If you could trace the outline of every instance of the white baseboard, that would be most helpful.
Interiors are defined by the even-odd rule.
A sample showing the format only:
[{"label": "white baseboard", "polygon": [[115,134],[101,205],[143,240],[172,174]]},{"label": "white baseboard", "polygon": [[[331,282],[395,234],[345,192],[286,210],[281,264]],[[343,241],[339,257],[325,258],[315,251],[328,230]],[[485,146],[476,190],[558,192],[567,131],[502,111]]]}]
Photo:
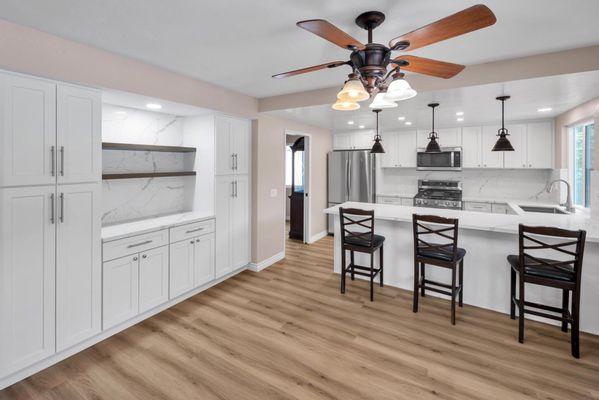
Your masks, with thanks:
[{"label": "white baseboard", "polygon": [[310,239],[309,243],[313,243],[323,238],[328,235],[328,231],[327,230],[323,230],[315,235],[313,235]]},{"label": "white baseboard", "polygon": [[250,263],[248,266],[248,270],[256,272],[258,272],[268,267],[285,258],[285,251],[282,251],[267,259],[258,263]]}]

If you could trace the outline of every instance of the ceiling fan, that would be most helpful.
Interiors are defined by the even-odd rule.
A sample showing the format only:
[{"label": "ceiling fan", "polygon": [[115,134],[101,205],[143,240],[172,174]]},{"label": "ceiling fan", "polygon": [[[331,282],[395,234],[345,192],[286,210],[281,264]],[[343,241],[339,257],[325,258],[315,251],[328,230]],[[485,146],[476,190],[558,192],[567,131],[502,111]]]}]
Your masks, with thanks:
[{"label": "ceiling fan", "polygon": [[[348,65],[353,69],[349,76],[342,91],[338,95],[338,101],[332,107],[336,109],[347,110],[360,108],[358,102],[368,99],[373,94],[378,93],[371,107],[376,108],[396,107],[396,101],[413,97],[416,93],[403,78],[402,70],[448,79],[462,71],[466,66],[410,55],[400,55],[392,59],[391,51],[410,51],[492,25],[497,21],[492,11],[484,5],[478,4],[413,31],[392,39],[387,46],[373,42],[373,30],[385,20],[385,15],[378,11],[371,11],[360,14],[355,21],[357,25],[368,31],[368,44],[362,43],[326,20],[320,19],[308,20],[297,22],[298,26],[323,38],[345,49],[351,50],[350,59],[346,61],[336,61],[273,75],[273,78],[283,78],[324,69]],[[391,68],[387,71],[389,64]]]}]

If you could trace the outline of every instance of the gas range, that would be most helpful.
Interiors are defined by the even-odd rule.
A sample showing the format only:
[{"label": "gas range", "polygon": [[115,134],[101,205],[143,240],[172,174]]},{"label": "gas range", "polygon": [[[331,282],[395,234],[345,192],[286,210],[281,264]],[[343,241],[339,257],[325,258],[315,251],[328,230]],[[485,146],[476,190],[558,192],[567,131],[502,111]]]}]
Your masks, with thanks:
[{"label": "gas range", "polygon": [[418,192],[414,198],[414,206],[451,209],[462,209],[462,183],[458,181],[424,180],[418,180]]}]

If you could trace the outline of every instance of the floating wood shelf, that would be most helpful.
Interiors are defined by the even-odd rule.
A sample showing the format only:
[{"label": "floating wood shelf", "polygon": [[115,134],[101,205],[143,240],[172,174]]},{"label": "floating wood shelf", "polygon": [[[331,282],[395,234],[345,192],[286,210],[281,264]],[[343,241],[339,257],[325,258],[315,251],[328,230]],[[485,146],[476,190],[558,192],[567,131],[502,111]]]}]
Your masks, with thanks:
[{"label": "floating wood shelf", "polygon": [[132,173],[125,173],[105,174],[101,175],[103,180],[126,179],[145,178],[164,177],[187,176],[195,176],[197,172],[193,171],[181,171],[177,172],[154,172]]},{"label": "floating wood shelf", "polygon": [[182,153],[191,153],[196,152],[196,147],[169,146],[140,144],[122,143],[104,142],[102,144],[102,149],[109,150],[117,150],[140,151],[169,152]]}]

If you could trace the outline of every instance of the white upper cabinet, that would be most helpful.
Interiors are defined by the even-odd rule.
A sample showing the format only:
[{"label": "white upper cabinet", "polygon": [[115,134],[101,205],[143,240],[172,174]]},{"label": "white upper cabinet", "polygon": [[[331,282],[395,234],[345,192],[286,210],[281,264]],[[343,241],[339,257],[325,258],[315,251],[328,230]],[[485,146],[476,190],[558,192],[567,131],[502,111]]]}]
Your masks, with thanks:
[{"label": "white upper cabinet", "polygon": [[526,144],[527,128],[525,124],[507,124],[506,128],[509,134],[508,138],[514,148],[514,151],[509,151],[504,153],[504,167],[516,169],[519,168],[526,168],[527,162],[527,148]]},{"label": "white upper cabinet", "polygon": [[410,168],[416,168],[416,159],[417,153],[416,148],[416,131],[403,131],[398,133],[397,140],[397,147],[398,155],[397,159],[398,163],[397,167]]},{"label": "white upper cabinet", "polygon": [[52,355],[55,351],[55,209],[54,186],[39,186],[35,187],[0,189],[0,376],[5,376]]},{"label": "white upper cabinet", "polygon": [[0,73],[1,102],[0,151],[1,156],[0,167],[0,186],[18,186],[52,184],[56,182],[56,158],[57,154],[56,141],[56,85],[48,81],[8,74]]},{"label": "white upper cabinet", "polygon": [[338,134],[333,135],[333,148],[336,150],[348,150],[353,148],[353,144],[352,135],[351,133],[342,133]]},{"label": "white upper cabinet", "polygon": [[99,182],[101,178],[102,161],[101,156],[101,94],[94,90],[65,85],[57,85],[57,167],[58,183],[72,183]]},{"label": "white upper cabinet", "polygon": [[216,159],[216,175],[239,174],[247,174],[249,170],[250,148],[250,128],[249,121],[223,116],[215,116],[215,123]]},{"label": "white upper cabinet", "polygon": [[56,278],[56,310],[57,352],[65,349],[99,333],[101,328],[101,290],[102,290],[100,221],[101,217],[101,187],[99,183],[91,184],[69,185],[59,186],[56,202],[57,249]]},{"label": "white upper cabinet", "polygon": [[462,164],[463,168],[482,168],[481,145],[481,140],[482,128],[478,125],[473,127],[466,127],[462,128]]},{"label": "white upper cabinet", "polygon": [[[443,128],[441,129],[436,129],[439,136],[438,141],[441,147],[457,147],[462,146],[462,132],[461,128]],[[418,130],[417,135],[417,148],[426,148],[429,141],[428,137],[431,130]]]},{"label": "white upper cabinet", "polygon": [[374,138],[373,140],[374,135],[370,132],[360,132],[353,135],[353,149],[370,150],[374,143]]},{"label": "white upper cabinet", "polygon": [[504,165],[503,152],[493,152],[492,150],[497,140],[497,132],[500,126],[495,126],[489,125],[483,127],[481,138],[481,159],[483,168],[503,168]]},{"label": "white upper cabinet", "polygon": [[[370,150],[373,145],[374,131],[370,130],[365,131],[351,132],[342,133],[338,133],[333,136],[333,150]],[[385,132],[381,135],[384,136]]]},{"label": "white upper cabinet", "polygon": [[399,166],[399,161],[398,132],[386,132],[382,134],[382,143],[385,153],[377,155],[377,157],[380,157],[380,164],[381,168],[394,168]]},{"label": "white upper cabinet", "polygon": [[527,137],[526,141],[527,151],[527,168],[546,168],[548,169],[553,168],[554,148],[554,142],[553,123],[549,121],[542,122],[530,123],[527,126]]}]

